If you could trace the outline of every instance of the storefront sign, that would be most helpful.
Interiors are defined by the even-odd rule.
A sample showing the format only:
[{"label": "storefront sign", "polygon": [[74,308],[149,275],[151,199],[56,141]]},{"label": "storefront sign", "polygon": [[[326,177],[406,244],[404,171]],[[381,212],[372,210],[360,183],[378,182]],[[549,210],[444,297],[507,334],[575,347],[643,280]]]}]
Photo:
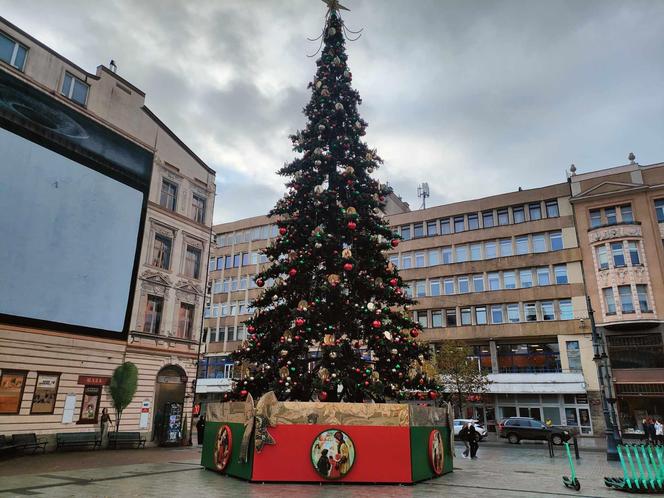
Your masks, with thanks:
[{"label": "storefront sign", "polygon": [[77,384],[82,385],[101,386],[110,384],[110,377],[94,376],[79,376]]}]

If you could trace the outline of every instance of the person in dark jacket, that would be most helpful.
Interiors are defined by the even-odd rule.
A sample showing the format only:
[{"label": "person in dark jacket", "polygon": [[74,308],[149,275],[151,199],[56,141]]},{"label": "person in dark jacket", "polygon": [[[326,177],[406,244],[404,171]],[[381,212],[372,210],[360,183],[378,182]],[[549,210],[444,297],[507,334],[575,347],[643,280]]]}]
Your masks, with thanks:
[{"label": "person in dark jacket", "polygon": [[462,458],[468,458],[470,450],[469,439],[469,429],[472,424],[473,423],[467,422],[460,431],[458,435],[458,439],[464,443],[465,448],[462,454]]},{"label": "person in dark jacket", "polygon": [[468,434],[470,449],[470,459],[477,459],[477,453],[479,446],[479,438],[480,440],[479,434],[475,428],[474,424],[470,424]]},{"label": "person in dark jacket", "polygon": [[197,437],[198,445],[202,445],[203,444],[205,425],[205,415],[201,415],[198,420],[196,424],[197,432]]}]

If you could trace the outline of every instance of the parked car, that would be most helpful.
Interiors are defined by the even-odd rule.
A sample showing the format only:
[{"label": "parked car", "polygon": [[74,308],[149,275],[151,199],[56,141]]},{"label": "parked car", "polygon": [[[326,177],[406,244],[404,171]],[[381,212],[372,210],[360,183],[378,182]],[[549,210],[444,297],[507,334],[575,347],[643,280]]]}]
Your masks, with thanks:
[{"label": "parked car", "polygon": [[458,437],[460,431],[465,424],[469,422],[472,422],[479,436],[478,442],[482,440],[487,436],[487,429],[481,424],[477,420],[471,419],[454,419],[454,431],[455,437]]},{"label": "parked car", "polygon": [[500,438],[506,438],[511,444],[517,444],[521,440],[542,440],[546,441],[550,435],[553,444],[560,445],[571,438],[571,433],[564,428],[553,426],[548,427],[541,422],[532,418],[524,417],[510,417],[499,422],[498,429]]}]

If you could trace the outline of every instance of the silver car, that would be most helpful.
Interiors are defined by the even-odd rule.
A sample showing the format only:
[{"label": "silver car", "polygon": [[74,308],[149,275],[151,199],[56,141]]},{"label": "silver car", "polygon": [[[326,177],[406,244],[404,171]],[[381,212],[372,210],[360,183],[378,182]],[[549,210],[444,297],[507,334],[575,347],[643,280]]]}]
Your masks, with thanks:
[{"label": "silver car", "polygon": [[486,437],[488,431],[483,425],[479,424],[478,420],[472,419],[454,419],[453,424],[454,422],[454,431],[455,437],[458,437],[460,431],[465,424],[472,422],[476,430],[479,435],[480,441]]}]

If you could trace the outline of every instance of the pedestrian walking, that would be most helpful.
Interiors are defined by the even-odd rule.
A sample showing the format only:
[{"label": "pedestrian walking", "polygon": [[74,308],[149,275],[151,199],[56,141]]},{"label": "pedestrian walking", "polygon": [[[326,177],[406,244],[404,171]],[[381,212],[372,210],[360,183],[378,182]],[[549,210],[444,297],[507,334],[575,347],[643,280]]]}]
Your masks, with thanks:
[{"label": "pedestrian walking", "polygon": [[196,424],[197,432],[197,439],[198,445],[203,445],[205,426],[205,415],[201,415],[198,420]]},{"label": "pedestrian walking", "polygon": [[112,421],[107,408],[103,408],[100,420],[101,436],[102,444],[103,448],[108,446],[108,434],[110,425]]},{"label": "pedestrian walking", "polygon": [[469,422],[464,425],[460,431],[458,436],[460,440],[464,443],[465,448],[462,454],[462,458],[468,458],[470,453],[469,434],[469,428],[472,424]]},{"label": "pedestrian walking", "polygon": [[479,446],[479,434],[475,428],[474,424],[470,423],[469,426],[468,435],[468,439],[470,450],[470,459],[477,459],[477,453]]}]

